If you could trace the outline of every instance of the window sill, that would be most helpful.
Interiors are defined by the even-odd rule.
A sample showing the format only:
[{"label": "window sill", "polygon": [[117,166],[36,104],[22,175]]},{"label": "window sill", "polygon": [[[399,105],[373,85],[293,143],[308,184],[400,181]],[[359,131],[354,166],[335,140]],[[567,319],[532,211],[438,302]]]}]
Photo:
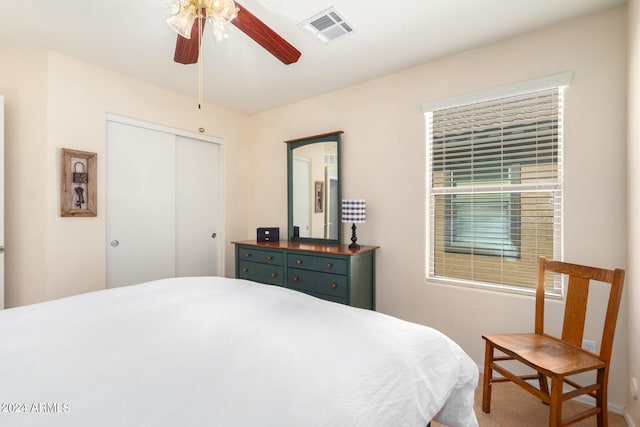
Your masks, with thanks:
[{"label": "window sill", "polygon": [[[431,284],[436,284],[446,286],[454,286],[500,292],[503,293],[535,297],[535,288],[525,288],[513,286],[501,285],[468,281],[434,277],[427,277],[424,283]],[[548,299],[562,300],[564,296],[560,293],[546,291],[544,296]]]}]

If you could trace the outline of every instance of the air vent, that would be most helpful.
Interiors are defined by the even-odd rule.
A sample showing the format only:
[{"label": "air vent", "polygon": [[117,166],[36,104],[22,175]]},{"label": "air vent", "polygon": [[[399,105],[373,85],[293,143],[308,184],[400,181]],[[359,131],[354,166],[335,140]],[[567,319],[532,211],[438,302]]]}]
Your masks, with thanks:
[{"label": "air vent", "polygon": [[327,43],[354,32],[353,26],[333,7],[332,7],[314,16],[307,19],[299,24],[297,24],[323,42]]},{"label": "air vent", "polygon": [[333,154],[325,154],[324,157],[325,161],[325,165],[336,165],[337,163],[337,155]]}]

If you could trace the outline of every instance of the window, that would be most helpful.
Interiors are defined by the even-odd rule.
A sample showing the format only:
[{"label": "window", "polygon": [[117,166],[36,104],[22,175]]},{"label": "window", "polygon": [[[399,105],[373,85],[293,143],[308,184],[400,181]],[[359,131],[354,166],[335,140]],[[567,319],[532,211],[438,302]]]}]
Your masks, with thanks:
[{"label": "window", "polygon": [[520,228],[517,220],[519,197],[503,193],[490,193],[482,194],[462,193],[450,195],[447,200],[448,206],[444,209],[451,215],[447,219],[445,231],[446,235],[445,246],[445,251],[452,253],[472,254],[515,258],[519,256]]},{"label": "window", "polygon": [[[570,75],[565,74],[492,93],[475,94],[467,99],[457,99],[424,107],[427,123],[427,279],[528,292],[534,288],[538,255],[561,260],[562,175],[562,85],[568,83]],[[549,292],[559,294],[561,284],[557,282]]]}]

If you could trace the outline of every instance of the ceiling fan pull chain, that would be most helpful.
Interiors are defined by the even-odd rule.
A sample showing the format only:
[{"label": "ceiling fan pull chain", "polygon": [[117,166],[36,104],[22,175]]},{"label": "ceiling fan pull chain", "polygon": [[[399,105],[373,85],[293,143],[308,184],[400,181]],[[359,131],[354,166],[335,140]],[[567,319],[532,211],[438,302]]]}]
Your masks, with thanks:
[{"label": "ceiling fan pull chain", "polygon": [[[199,119],[200,123],[199,132],[204,134],[205,130],[203,124],[203,87],[202,89],[203,81],[203,55],[201,54],[202,32],[203,19],[206,19],[202,16],[198,16],[198,21],[199,44],[198,67],[198,84],[199,88],[198,99]],[[206,16],[206,12],[202,12],[205,10],[201,8],[201,14]]]}]

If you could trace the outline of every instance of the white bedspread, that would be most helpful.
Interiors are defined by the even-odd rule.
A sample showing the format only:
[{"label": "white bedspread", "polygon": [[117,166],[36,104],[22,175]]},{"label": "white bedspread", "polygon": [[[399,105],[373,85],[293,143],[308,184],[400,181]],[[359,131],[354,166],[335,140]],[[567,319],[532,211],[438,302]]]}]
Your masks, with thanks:
[{"label": "white bedspread", "polygon": [[478,367],[454,342],[435,330],[378,313],[324,301],[287,289],[224,278],[186,278],[163,280],[87,294],[34,305],[0,311],[0,426],[152,426],[281,427],[424,426],[433,417],[450,426],[477,426],[472,397],[478,378]]}]

